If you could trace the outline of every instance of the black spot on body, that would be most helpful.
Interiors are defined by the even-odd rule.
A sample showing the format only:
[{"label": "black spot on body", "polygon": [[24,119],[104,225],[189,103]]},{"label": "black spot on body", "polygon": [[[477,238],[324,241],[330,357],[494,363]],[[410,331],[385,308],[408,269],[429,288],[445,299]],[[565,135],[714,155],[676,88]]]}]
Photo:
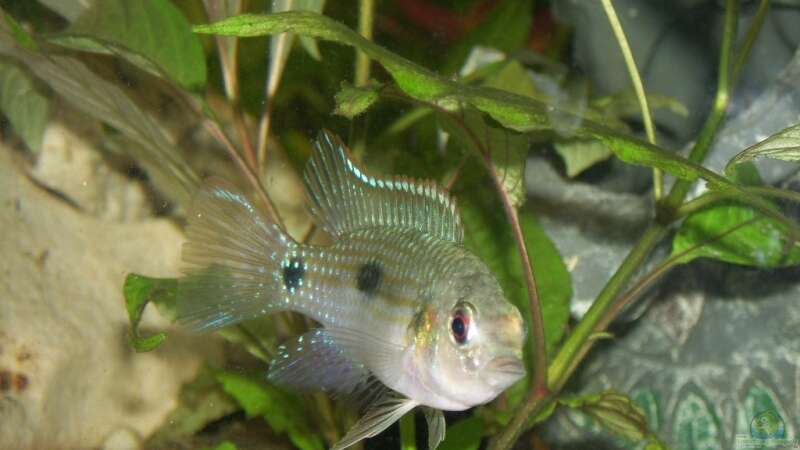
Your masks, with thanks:
[{"label": "black spot on body", "polygon": [[283,267],[283,281],[287,290],[295,290],[301,286],[305,272],[304,261],[299,257],[292,257]]},{"label": "black spot on body", "polygon": [[357,288],[362,292],[372,297],[376,292],[380,284],[383,274],[383,270],[379,262],[375,261],[370,261],[361,266],[358,271],[357,278]]}]

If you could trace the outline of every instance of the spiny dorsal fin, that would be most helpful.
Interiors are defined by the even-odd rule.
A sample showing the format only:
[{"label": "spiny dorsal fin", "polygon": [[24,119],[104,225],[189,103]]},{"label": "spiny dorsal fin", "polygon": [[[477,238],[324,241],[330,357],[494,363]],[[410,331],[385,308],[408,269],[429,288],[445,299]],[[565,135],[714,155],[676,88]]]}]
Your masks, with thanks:
[{"label": "spiny dorsal fin", "polygon": [[367,174],[352,161],[346,148],[339,138],[327,131],[322,131],[315,143],[315,150],[305,170],[305,180],[310,194],[312,212],[322,227],[331,234],[338,235],[360,229],[385,226],[415,229],[444,240],[460,243],[463,238],[463,229],[455,202],[446,191],[431,181],[418,181],[404,177],[375,178]]}]

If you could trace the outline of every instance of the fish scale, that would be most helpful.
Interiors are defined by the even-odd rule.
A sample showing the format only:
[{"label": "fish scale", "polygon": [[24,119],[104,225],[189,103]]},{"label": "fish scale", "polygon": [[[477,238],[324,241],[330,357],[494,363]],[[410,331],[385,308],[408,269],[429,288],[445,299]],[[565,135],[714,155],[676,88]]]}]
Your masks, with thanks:
[{"label": "fish scale", "polygon": [[294,311],[312,318],[322,325],[282,345],[268,370],[268,379],[275,383],[367,399],[365,414],[333,448],[338,450],[379,433],[415,407],[423,407],[435,447],[445,434],[442,410],[462,410],[490,401],[525,374],[521,353],[525,332],[519,311],[509,303],[486,265],[463,246],[463,230],[455,201],[432,181],[416,181],[403,177],[381,178],[372,176],[354,163],[342,142],[330,133],[321,133],[303,176],[309,192],[311,214],[319,226],[333,237],[332,246],[303,245],[294,241],[244,194],[222,179],[209,179],[195,196],[190,208],[182,257],[184,276],[178,281],[177,321],[196,330],[213,330],[277,311]]},{"label": "fish scale", "polygon": [[[304,263],[303,285],[293,292],[283,284],[285,302],[294,304],[290,308],[309,316],[327,327],[338,326],[358,328],[366,315],[385,321],[386,326],[398,327],[403,330],[407,328],[412,317],[431,297],[423,288],[433,282],[432,275],[440,271],[451,244],[433,239],[413,230],[379,229],[367,229],[344,236],[331,247],[303,247],[290,253],[284,258],[283,268],[295,258],[300,258]],[[359,290],[357,284],[359,271],[368,263],[378,263],[381,271],[379,283],[374,292],[368,293]],[[273,278],[282,281],[282,272],[276,269]]]}]

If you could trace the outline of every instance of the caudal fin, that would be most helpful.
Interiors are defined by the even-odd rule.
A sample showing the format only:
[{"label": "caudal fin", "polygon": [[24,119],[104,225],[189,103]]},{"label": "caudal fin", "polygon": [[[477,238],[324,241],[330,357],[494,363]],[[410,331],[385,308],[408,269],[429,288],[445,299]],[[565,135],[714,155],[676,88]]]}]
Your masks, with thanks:
[{"label": "caudal fin", "polygon": [[239,190],[223,180],[213,177],[205,183],[193,199],[188,218],[187,239],[182,250],[183,269],[184,277],[179,280],[177,295],[177,322],[197,330],[212,330],[276,310],[280,284],[280,265],[286,253],[298,245],[275,224]]}]

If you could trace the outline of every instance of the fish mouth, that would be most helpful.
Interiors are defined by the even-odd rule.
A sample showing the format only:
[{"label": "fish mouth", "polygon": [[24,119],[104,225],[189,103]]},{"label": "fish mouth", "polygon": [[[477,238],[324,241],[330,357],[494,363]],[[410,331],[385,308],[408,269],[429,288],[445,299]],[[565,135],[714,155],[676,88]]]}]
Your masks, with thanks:
[{"label": "fish mouth", "polygon": [[499,356],[488,362],[485,369],[485,380],[490,386],[504,388],[512,384],[521,378],[526,375],[526,370],[522,360],[515,356]]}]

